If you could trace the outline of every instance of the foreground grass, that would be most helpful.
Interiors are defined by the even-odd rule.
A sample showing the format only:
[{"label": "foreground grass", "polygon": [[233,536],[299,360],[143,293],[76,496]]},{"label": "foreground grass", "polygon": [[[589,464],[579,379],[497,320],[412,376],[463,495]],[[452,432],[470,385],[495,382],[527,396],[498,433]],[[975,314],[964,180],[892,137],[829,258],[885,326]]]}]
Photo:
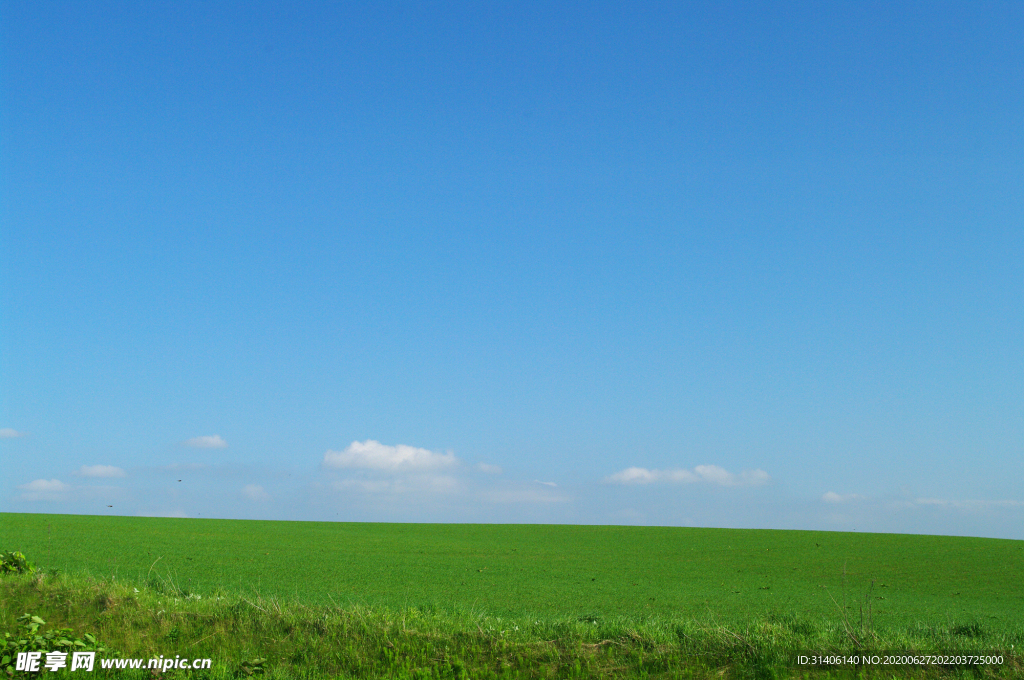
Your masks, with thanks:
[{"label": "foreground grass", "polygon": [[[686,678],[852,677],[881,678],[1024,677],[1024,629],[997,631],[951,623],[880,629],[871,622],[853,621],[837,612],[833,619],[808,620],[784,611],[766,612],[740,625],[724,625],[712,618],[645,616],[548,618],[495,616],[484,611],[304,604],[300,601],[221,591],[205,595],[187,593],[169,578],[153,578],[151,586],[81,575],[43,574],[0,577],[0,631],[16,631],[16,617],[25,612],[36,614],[53,626],[94,633],[106,647],[122,657],[183,656],[213,658],[211,671],[171,671],[182,676],[221,678],[248,676],[257,658],[263,658],[266,678]],[[795,666],[797,653],[859,653],[875,651],[1003,654],[1004,665],[979,668],[955,667],[866,667],[842,670]],[[119,677],[153,678],[152,671],[106,671]]]}]

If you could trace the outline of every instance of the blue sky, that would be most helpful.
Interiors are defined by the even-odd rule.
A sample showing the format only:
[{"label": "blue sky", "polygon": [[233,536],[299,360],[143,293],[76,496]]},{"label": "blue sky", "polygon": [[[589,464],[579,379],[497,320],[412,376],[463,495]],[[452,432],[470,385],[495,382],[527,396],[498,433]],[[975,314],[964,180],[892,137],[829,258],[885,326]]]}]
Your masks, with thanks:
[{"label": "blue sky", "polygon": [[378,521],[564,522],[891,531],[1024,538],[1024,7],[1018,2],[395,3],[138,3],[6,2],[0,5],[0,511]]}]

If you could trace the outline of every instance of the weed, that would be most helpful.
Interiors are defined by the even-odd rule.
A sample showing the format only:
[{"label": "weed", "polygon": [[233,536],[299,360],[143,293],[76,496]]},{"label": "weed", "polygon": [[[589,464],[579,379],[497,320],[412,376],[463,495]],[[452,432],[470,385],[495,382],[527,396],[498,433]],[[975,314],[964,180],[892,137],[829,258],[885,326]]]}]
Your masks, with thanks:
[{"label": "weed", "polygon": [[0,552],[0,575],[7,574],[18,574],[31,573],[36,570],[35,566],[30,563],[22,552],[18,551],[9,551],[7,552]]},{"label": "weed", "polygon": [[16,660],[19,653],[26,652],[49,652],[58,651],[67,653],[77,651],[107,652],[105,648],[99,645],[94,635],[90,633],[74,636],[71,628],[57,628],[41,631],[46,621],[35,615],[26,613],[16,618],[21,630],[13,635],[9,632],[5,632],[0,643],[0,672],[11,678],[16,674]]},{"label": "weed", "polygon": [[255,675],[263,674],[266,670],[266,665],[267,659],[263,657],[258,657],[243,661],[239,665],[239,674],[248,677]]}]

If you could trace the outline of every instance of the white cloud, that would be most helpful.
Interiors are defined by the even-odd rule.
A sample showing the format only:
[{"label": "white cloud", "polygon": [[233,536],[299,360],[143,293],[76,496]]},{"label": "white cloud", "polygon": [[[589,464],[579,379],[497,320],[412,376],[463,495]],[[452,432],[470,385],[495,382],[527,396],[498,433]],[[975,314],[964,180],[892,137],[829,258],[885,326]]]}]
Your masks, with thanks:
[{"label": "white cloud", "polygon": [[0,439],[13,438],[17,438],[26,436],[26,433],[17,431],[17,430],[10,428],[0,428]]},{"label": "white cloud", "polygon": [[406,445],[388,446],[374,440],[368,440],[364,442],[353,441],[345,450],[340,452],[329,450],[324,454],[323,466],[334,468],[351,468],[395,472],[427,470],[449,467],[458,463],[456,458],[452,452],[442,454]]},{"label": "white cloud", "polygon": [[388,446],[373,439],[364,442],[354,441],[342,451],[328,450],[323,457],[322,466],[325,470],[342,469],[348,472],[344,478],[329,482],[330,487],[347,495],[360,494],[381,497],[396,501],[401,497],[407,502],[430,505],[429,498],[451,497],[464,491],[466,468],[460,466],[459,461],[452,452],[441,453],[406,445]]},{"label": "white cloud", "polygon": [[475,467],[480,471],[489,474],[502,474],[502,469],[501,467],[480,462]]},{"label": "white cloud", "polygon": [[67,490],[69,486],[55,479],[48,480],[42,479],[38,479],[29,483],[21,485],[17,487],[28,491],[41,492],[59,492]]},{"label": "white cloud", "polygon": [[209,436],[202,436],[191,438],[183,443],[187,446],[201,448],[226,448],[229,444],[217,434]]},{"label": "white cloud", "polygon": [[93,466],[83,466],[73,474],[80,476],[104,478],[125,477],[127,476],[124,470],[115,466],[103,465],[97,465]]},{"label": "white cloud", "polygon": [[18,487],[24,491],[20,497],[22,500],[31,501],[51,501],[63,499],[64,495],[71,487],[55,479],[48,480],[42,479],[38,479]]},{"label": "white cloud", "polygon": [[606,482],[622,484],[646,484],[658,482],[675,482],[690,483],[703,482],[725,486],[756,486],[768,483],[771,478],[765,471],[759,469],[742,471],[738,476],[716,465],[697,465],[692,471],[687,469],[652,470],[639,467],[630,467],[607,477]]},{"label": "white cloud", "polygon": [[258,502],[267,500],[271,497],[263,488],[261,485],[249,484],[242,488],[242,494],[251,501]]},{"label": "white cloud", "polygon": [[538,480],[534,480],[535,483],[551,487],[557,487],[557,484],[553,482],[546,482]]},{"label": "white cloud", "polygon": [[846,494],[842,495],[831,491],[824,493],[821,499],[822,501],[835,504],[862,499],[863,497],[857,494]]},{"label": "white cloud", "polygon": [[630,467],[606,478],[606,481],[624,484],[644,484],[656,481],[658,471],[653,472],[644,468],[634,467]]},{"label": "white cloud", "polygon": [[724,486],[731,486],[737,483],[736,477],[724,469],[720,467],[712,465],[701,465],[694,468],[695,471],[703,480]]}]

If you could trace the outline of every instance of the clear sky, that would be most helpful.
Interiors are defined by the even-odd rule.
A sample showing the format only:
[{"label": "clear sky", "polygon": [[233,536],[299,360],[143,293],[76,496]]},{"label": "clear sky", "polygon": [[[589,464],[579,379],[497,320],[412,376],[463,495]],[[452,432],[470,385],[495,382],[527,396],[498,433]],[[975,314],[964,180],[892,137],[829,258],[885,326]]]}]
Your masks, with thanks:
[{"label": "clear sky", "polygon": [[1024,537],[1024,2],[966,2],[61,2],[5,0],[0,15],[0,511],[329,520],[596,523],[826,529]]}]

